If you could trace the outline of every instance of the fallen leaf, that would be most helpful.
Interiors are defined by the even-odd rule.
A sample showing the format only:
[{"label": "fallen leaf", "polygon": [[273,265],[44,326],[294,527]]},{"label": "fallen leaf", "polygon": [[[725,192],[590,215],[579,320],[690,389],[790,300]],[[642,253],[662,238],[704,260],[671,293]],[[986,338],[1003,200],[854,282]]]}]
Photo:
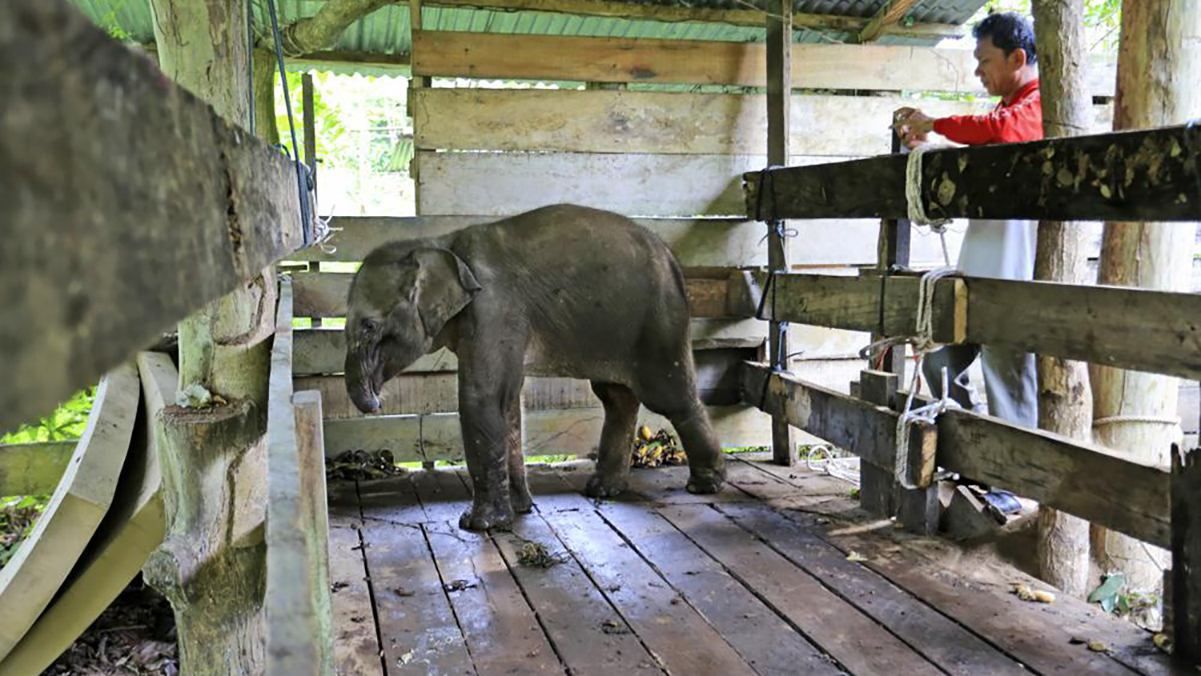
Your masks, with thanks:
[{"label": "fallen leaf", "polygon": [[611,635],[617,635],[630,633],[628,629],[624,625],[613,620],[606,620],[602,622],[601,628],[603,633]]},{"label": "fallen leaf", "polygon": [[1088,644],[1088,650],[1095,652],[1107,652],[1109,648],[1104,642],[1097,640],[1091,640]]},{"label": "fallen leaf", "polygon": [[853,562],[863,562],[868,560],[867,558],[857,552],[857,551],[851,550],[846,557],[846,560]]},{"label": "fallen leaf", "polygon": [[403,587],[398,586],[392,590],[397,595],[403,597],[411,597],[416,593]]},{"label": "fallen leaf", "polygon": [[1171,654],[1172,650],[1172,642],[1170,637],[1163,633],[1158,633],[1153,636],[1153,644],[1164,653]]}]

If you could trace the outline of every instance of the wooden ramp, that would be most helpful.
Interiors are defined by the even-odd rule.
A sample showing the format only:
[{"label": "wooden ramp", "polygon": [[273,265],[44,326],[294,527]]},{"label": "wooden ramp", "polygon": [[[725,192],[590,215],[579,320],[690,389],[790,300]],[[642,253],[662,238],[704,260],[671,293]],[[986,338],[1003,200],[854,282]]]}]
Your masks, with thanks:
[{"label": "wooden ramp", "polygon": [[[1060,597],[1052,605],[1022,602],[1009,591],[1012,581],[1046,588],[1017,571],[955,570],[943,567],[956,553],[947,542],[901,534],[888,522],[870,522],[850,498],[848,484],[798,468],[781,468],[742,456],[730,464],[731,487],[715,497],[684,493],[685,468],[634,470],[631,495],[619,501],[594,502],[581,495],[591,462],[530,467],[537,511],[520,519],[513,532],[481,535],[457,529],[457,517],[470,500],[464,473],[451,470],[423,472],[376,482],[330,484],[331,565],[337,670],[342,674],[1017,674],[1175,674],[1146,633],[1079,601]],[[554,565],[530,565],[527,556],[535,543],[544,546]],[[1090,640],[1104,643],[1104,651],[1089,650]]]}]

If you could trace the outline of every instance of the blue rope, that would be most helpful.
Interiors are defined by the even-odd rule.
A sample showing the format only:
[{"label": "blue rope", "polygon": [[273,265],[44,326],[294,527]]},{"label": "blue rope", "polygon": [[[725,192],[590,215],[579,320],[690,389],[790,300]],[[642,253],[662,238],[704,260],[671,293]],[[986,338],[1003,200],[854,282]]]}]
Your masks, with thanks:
[{"label": "blue rope", "polygon": [[313,224],[310,210],[309,193],[313,188],[307,167],[301,160],[288,88],[275,0],[267,0],[272,27],[275,51],[289,125],[293,156],[295,164],[298,186],[304,246],[308,248],[313,242]]}]

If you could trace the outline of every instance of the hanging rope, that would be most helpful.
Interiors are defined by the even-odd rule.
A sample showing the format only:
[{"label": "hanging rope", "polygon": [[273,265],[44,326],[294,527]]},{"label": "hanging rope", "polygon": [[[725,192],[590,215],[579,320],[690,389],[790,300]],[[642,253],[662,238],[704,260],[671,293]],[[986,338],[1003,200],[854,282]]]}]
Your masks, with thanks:
[{"label": "hanging rope", "polygon": [[323,241],[329,237],[328,223],[323,223],[313,217],[313,206],[310,195],[314,190],[311,172],[301,159],[286,76],[286,71],[275,0],[267,0],[273,35],[275,52],[289,126],[293,158],[297,177],[303,239],[306,248],[317,242]]},{"label": "hanging rope", "polygon": [[939,235],[945,265],[950,266],[949,250],[946,239],[946,231],[951,219],[943,218],[934,219],[927,214],[922,197],[922,166],[924,154],[928,151],[951,147],[946,145],[923,143],[908,151],[907,156],[905,191],[908,219],[913,225],[929,227],[931,231]]}]

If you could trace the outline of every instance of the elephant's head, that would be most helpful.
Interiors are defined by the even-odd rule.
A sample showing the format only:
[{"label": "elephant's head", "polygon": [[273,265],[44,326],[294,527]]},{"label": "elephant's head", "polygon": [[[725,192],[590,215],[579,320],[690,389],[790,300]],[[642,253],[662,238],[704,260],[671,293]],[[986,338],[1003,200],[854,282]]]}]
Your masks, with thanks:
[{"label": "elephant's head", "polygon": [[385,383],[433,348],[435,338],[450,319],[459,313],[481,288],[473,273],[459,257],[449,250],[437,248],[383,248],[369,255],[356,274],[350,288],[345,332],[347,344],[345,375],[348,394],[358,409],[367,414],[380,409],[379,393]]}]

